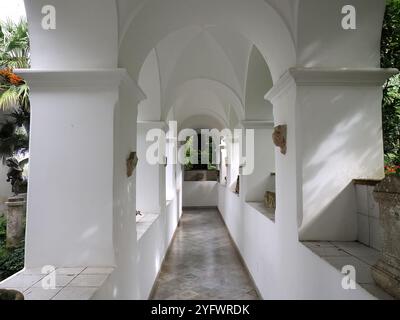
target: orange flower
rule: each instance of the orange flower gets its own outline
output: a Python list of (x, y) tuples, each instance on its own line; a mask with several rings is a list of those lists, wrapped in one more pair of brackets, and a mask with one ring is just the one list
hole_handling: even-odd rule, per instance
[(0, 69), (0, 75), (1, 75), (8, 78), (8, 77), (11, 72), (11, 70), (7, 68), (3, 69)]
[(9, 80), (12, 84), (17, 86), (18, 85), (22, 84), (25, 81), (22, 78), (17, 75), (13, 73), (12, 72), (9, 76)]
[(8, 68), (6, 68), (1, 70), (0, 71), (0, 75), (4, 77), (6, 80), (7, 81), (16, 86), (21, 84), (25, 81), (22, 78), (12, 72), (12, 70)]

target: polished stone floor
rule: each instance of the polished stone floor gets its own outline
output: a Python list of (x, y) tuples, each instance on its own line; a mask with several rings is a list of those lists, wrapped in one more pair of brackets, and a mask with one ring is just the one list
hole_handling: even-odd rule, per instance
[(163, 300), (219, 300), (223, 299), (242, 300), (254, 300), (258, 298), (254, 285), (239, 258), (238, 254), (229, 237), (228, 232), (216, 209), (185, 210), (173, 241), (164, 261), (160, 274), (155, 284), (152, 299)]

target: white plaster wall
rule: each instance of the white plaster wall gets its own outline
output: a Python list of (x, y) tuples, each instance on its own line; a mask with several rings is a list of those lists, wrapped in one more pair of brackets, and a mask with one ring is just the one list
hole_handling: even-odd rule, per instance
[(183, 207), (205, 207), (210, 206), (214, 207), (217, 206), (217, 201), (218, 193), (217, 195), (218, 187), (218, 183), (215, 181), (183, 181), (182, 192), (183, 190)]
[(275, 172), (275, 147), (272, 141), (273, 128), (270, 129), (255, 129), (254, 134), (255, 141), (254, 160), (254, 170), (252, 174), (245, 176), (241, 176), (241, 178), (246, 180), (247, 187), (245, 197), (247, 201), (264, 201), (264, 195), (267, 190), (274, 191), (275, 187), (274, 178), (271, 173)]
[(162, 263), (179, 221), (180, 215), (177, 205), (178, 203), (176, 196), (166, 207), (164, 212), (161, 213), (159, 217), (138, 241), (138, 255), (137, 259), (138, 267), (137, 266), (139, 292), (138, 299), (148, 299), (155, 280), (160, 270)]
[(40, 267), (44, 265), (66, 266), (114, 265), (114, 251), (112, 245), (113, 167), (113, 112), (118, 99), (117, 91), (111, 86), (107, 89), (103, 87), (99, 89), (82, 85), (78, 87), (31, 87), (31, 100), (30, 170), (27, 213), (26, 252), (26, 267)]
[(151, 129), (152, 125), (148, 123), (137, 123), (137, 150), (138, 158), (137, 173), (136, 206), (138, 211), (157, 213), (161, 212), (161, 204), (159, 197), (160, 187), (161, 183), (160, 179), (162, 171), (166, 171), (163, 165), (155, 164), (150, 164), (146, 159), (146, 153), (149, 146), (153, 144), (153, 142), (146, 142), (146, 135), (149, 129)]
[(265, 93), (273, 86), (272, 79), (267, 65), (263, 57), (257, 48), (254, 46), (251, 52), (247, 73), (246, 88), (246, 102), (245, 104), (246, 120), (273, 120), (272, 111), (272, 107), (271, 103), (265, 100), (264, 97)]
[[(298, 11), (297, 24), (297, 65), (311, 67), (319, 66), (330, 67), (379, 67), (380, 54), (379, 54), (381, 31), (385, 4), (385, 0), (353, 0), (350, 2), (346, 0), (301, 0)], [(356, 18), (357, 26), (356, 30), (343, 30), (341, 22), (344, 15), (340, 13), (345, 5), (351, 5), (355, 7), (356, 11)]]
[(377, 250), (382, 250), (383, 240), (383, 229), (379, 220), (379, 205), (374, 198), (373, 191), (375, 187), (367, 185), (356, 184), (354, 187), (355, 189), (357, 208), (357, 240), (364, 244), (373, 248)]
[(383, 147), (381, 121), (381, 99), (382, 95), (380, 87), (318, 87), (304, 87), (298, 88), (299, 101), (298, 105), (301, 127), (301, 147), (303, 166), (303, 217), (301, 222), (300, 235), (301, 240), (334, 240), (351, 241), (357, 239), (356, 201), (352, 179), (378, 179), (383, 178)]
[[(218, 207), (231, 235), (243, 258), (261, 294), (263, 299), (372, 299), (372, 296), (359, 286), (356, 290), (344, 290), (341, 286), (343, 275), (333, 267), (309, 250), (294, 238), (290, 226), (279, 222), (279, 216), (275, 223), (248, 205), (243, 203), (238, 197), (225, 187), (219, 185), (219, 202)], [(277, 211), (277, 215), (291, 214), (289, 212)]]
[[(31, 45), (32, 69), (74, 69), (113, 68), (117, 67), (118, 51), (118, 21), (115, 1), (103, 0), (82, 0), (76, 1), (54, 0), (25, 0)], [(42, 28), (42, 19), (46, 16), (41, 13), (44, 5), (53, 5), (56, 10), (56, 30), (46, 30)]]
[(161, 93), (160, 82), (159, 67), (157, 55), (154, 48), (149, 54), (144, 63), (140, 73), (138, 83), (140, 88), (144, 91), (146, 95), (146, 99), (140, 102), (138, 110), (138, 121), (159, 121), (161, 114)]
[(168, 142), (167, 143), (167, 155), (168, 163), (166, 167), (165, 166), (166, 188), (166, 200), (173, 200), (176, 195), (177, 186), (176, 183), (176, 165), (173, 164), (177, 158), (177, 155), (174, 149), (175, 142), (171, 141), (170, 141)]
[(137, 283), (137, 271), (136, 258), (137, 254), (136, 231), (136, 189), (137, 167), (132, 176), (128, 178), (126, 174), (126, 160), (130, 152), (136, 151), (136, 136), (137, 98), (131, 95), (131, 89), (128, 84), (124, 82), (120, 89), (120, 100), (114, 114), (114, 169), (113, 192), (113, 240), (116, 264), (116, 269), (98, 294), (100, 297), (103, 293), (105, 299), (136, 299), (138, 294)]

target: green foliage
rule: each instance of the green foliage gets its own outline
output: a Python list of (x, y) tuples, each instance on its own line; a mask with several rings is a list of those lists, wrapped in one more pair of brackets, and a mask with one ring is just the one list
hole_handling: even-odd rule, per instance
[(4, 163), (6, 158), (19, 154), (28, 152), (29, 145), (30, 113), (29, 88), (23, 79), (19, 77), (12, 72), (12, 68), (29, 68), (29, 40), (27, 22), (22, 19), (19, 23), (7, 22), (0, 22), (0, 110), (9, 111), (5, 119), (0, 125), (0, 160)]
[(195, 150), (193, 145), (194, 141), (193, 135), (187, 139), (185, 146), (185, 160), (184, 169), (187, 170), (192, 170), (194, 166), (191, 162), (192, 151), (197, 159), (199, 159), (199, 152), (201, 158), (207, 158), (207, 156), (209, 160), (207, 165), (207, 169), (211, 171), (212, 170), (217, 170), (217, 166), (216, 165), (212, 163), (212, 157), (213, 149), (215, 146), (211, 137), (209, 137), (209, 139), (208, 150)]
[(24, 245), (22, 244), (21, 246), (15, 249), (11, 250), (10, 251), (6, 250), (3, 251), (3, 256), (1, 250), (0, 251), (0, 269), (2, 272), (2, 278), (6, 278), (10, 276), (23, 269), (24, 267)]
[(6, 249), (5, 245), (6, 241), (6, 219), (3, 215), (0, 218), (0, 281), (2, 280), (1, 278), (6, 278), (19, 271), (24, 268), (24, 244), (23, 241), (18, 248), (12, 249)]
[[(8, 112), (6, 118), (0, 125), (0, 158), (4, 163), (5, 158), (28, 151), (29, 143), (30, 115), (29, 88), (23, 79), (22, 79), (11, 71), (15, 68), (30, 68), (29, 41), (28, 29), (26, 21), (21, 20), (19, 23), (7, 22), (0, 22), (0, 109)], [(0, 277), (5, 278), (21, 270), (24, 266), (24, 243), (22, 242), (18, 248), (12, 249), (6, 249), (6, 221), (5, 217), (0, 217)], [(0, 177), (0, 179), (5, 179), (5, 177)]]
[(26, 20), (21, 20), (17, 24), (11, 21), (1, 22), (0, 25), (0, 68), (29, 68), (30, 64), (29, 45), (29, 39), (28, 28)]
[(6, 111), (11, 110), (16, 107), (20, 107), (28, 111), (29, 109), (29, 88), (23, 80), (16, 75), (12, 73), (12, 69), (17, 68), (30, 68), (30, 48), (27, 22), (24, 20), (19, 21), (21, 22), (15, 23), (10, 21), (4, 22), (0, 22), (0, 105), (0, 109)]
[(5, 215), (1, 215), (0, 218), (0, 244), (3, 240), (4, 242), (6, 238), (6, 220)]
[(25, 110), (29, 110), (30, 106), (29, 97), (29, 88), (26, 83), (18, 84), (20, 85), (15, 85), (11, 83), (5, 79), (0, 79), (0, 109), (4, 111), (12, 110), (16, 107), (21, 107)]
[[(391, 168), (400, 165), (400, 76), (396, 75), (386, 82), (384, 88), (384, 94), (382, 108), (384, 141), (385, 161), (386, 167)], [(386, 68), (396, 68), (400, 69), (400, 0), (389, 0), (387, 4), (383, 27), (381, 45), (381, 67)]]

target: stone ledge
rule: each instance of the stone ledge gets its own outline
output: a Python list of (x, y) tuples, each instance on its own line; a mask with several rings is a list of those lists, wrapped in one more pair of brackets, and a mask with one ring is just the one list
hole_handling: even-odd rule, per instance
[(150, 213), (142, 212), (142, 216), (141, 217), (137, 219), (136, 223), (137, 237), (137, 241), (139, 241), (155, 222), (159, 217), (161, 215), (158, 213)]
[(309, 85), (322, 86), (382, 86), (387, 79), (398, 73), (398, 69), (368, 68), (309, 68), (299, 67), (297, 68), (290, 68), (289, 72), (298, 86), (305, 86)]
[(275, 210), (267, 208), (265, 206), (264, 202), (256, 202), (252, 201), (254, 202), (245, 202), (246, 204), (254, 209), (261, 214), (266, 217), (270, 220), (275, 223)]
[(353, 184), (357, 185), (361, 185), (374, 186), (381, 182), (383, 180), (371, 179), (354, 179), (352, 180)]

